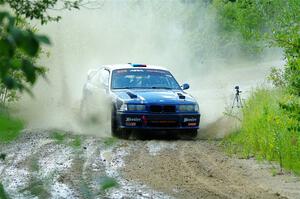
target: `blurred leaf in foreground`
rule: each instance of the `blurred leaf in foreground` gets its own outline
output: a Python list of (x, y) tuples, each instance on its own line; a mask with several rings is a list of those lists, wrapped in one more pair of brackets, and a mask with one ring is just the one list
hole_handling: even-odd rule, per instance
[(107, 190), (114, 187), (118, 187), (119, 185), (115, 179), (110, 177), (104, 176), (105, 177), (101, 177), (100, 182), (100, 189), (103, 191)]

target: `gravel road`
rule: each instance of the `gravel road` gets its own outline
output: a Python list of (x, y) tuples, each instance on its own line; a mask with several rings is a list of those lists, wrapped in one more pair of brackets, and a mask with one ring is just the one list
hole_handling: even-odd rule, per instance
[[(19, 139), (9, 144), (0, 145), (0, 152), (6, 155), (5, 159), (0, 161), (0, 180), (11, 198), (49, 198), (300, 198), (300, 178), (288, 173), (273, 176), (272, 171), (278, 167), (276, 164), (260, 163), (252, 159), (240, 159), (233, 157), (229, 157), (223, 152), (219, 141), (197, 140), (192, 141), (182, 140), (171, 140), (165, 137), (150, 137), (134, 140), (120, 140), (83, 135), (79, 136), (68, 134), (62, 139), (58, 140), (52, 136), (51, 131), (43, 130), (26, 130)], [(100, 189), (102, 180), (108, 177), (115, 178), (119, 186), (104, 190)], [(73, 145), (80, 138), (80, 145)]]

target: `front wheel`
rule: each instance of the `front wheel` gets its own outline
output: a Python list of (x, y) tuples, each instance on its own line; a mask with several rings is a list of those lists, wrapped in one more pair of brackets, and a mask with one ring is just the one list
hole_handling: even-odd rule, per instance
[(179, 136), (181, 139), (192, 140), (196, 138), (198, 134), (198, 131), (194, 129), (192, 130), (187, 130), (183, 132), (180, 133)]
[(130, 132), (129, 130), (122, 129), (118, 128), (118, 126), (116, 116), (116, 112), (114, 106), (111, 111), (112, 112), (111, 115), (111, 130), (112, 136), (123, 139), (127, 139), (129, 138), (131, 133)]

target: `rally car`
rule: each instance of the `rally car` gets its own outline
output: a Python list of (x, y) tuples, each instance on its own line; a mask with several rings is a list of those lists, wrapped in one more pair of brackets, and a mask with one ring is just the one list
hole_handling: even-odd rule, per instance
[[(109, 101), (109, 105), (103, 105), (100, 107), (109, 108), (111, 124), (111, 131), (113, 136), (124, 138), (128, 138), (132, 130), (141, 130), (150, 133), (154, 131), (163, 132), (174, 132), (186, 135), (192, 138), (196, 137), (200, 121), (200, 115), (198, 103), (193, 97), (184, 91), (189, 89), (189, 84), (184, 84), (180, 86), (171, 73), (163, 67), (132, 63), (119, 65), (106, 65), (97, 69), (89, 71), (87, 81), (84, 86), (83, 93), (83, 99), (95, 96), (93, 93), (101, 93), (96, 97), (96, 101)], [(91, 100), (82, 100), (86, 103), (92, 104)]]

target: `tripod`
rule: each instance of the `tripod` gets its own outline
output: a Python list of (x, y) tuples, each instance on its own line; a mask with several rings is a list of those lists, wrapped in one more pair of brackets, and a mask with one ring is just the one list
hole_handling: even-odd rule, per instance
[(235, 96), (233, 100), (232, 107), (233, 109), (236, 105), (237, 108), (243, 108), (243, 104), (240, 96), (240, 92), (241, 93), (243, 92), (239, 90), (239, 86), (236, 86), (235, 88), (236, 92)]

